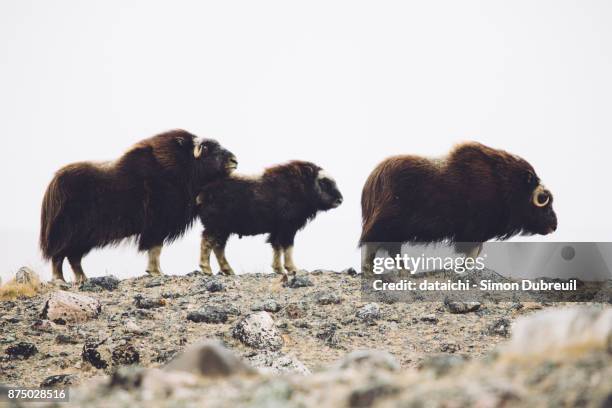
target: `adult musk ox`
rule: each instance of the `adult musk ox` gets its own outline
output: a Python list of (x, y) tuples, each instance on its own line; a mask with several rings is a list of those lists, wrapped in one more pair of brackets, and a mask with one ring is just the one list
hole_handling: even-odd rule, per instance
[(298, 270), (292, 258), (294, 239), (297, 232), (320, 211), (330, 210), (342, 204), (342, 196), (334, 180), (315, 164), (303, 161), (293, 161), (269, 168), (260, 176), (250, 177), (235, 175), (205, 185), (197, 197), (199, 217), (204, 227), (202, 236), (200, 265), (202, 272), (211, 275), (210, 254), (214, 251), (222, 273), (227, 275), (234, 274), (225, 256), (224, 250), (229, 235), (235, 234), (248, 236), (269, 233), (268, 241), (273, 249), (273, 260), (272, 267), (275, 272), (284, 275), (280, 253), (284, 253), (284, 268), (287, 272), (294, 273)]
[[(525, 160), (515, 155), (474, 142), (459, 145), (444, 158), (435, 160), (409, 155), (390, 157), (378, 165), (369, 176), (362, 191), (362, 230), (360, 246), (370, 243), (441, 242), (477, 243), (472, 249), (480, 250), (482, 242), (492, 239), (506, 239), (518, 234), (549, 234), (557, 229), (557, 218), (552, 206), (554, 197), (541, 183), (533, 167)], [(366, 258), (371, 257), (376, 249), (375, 245), (366, 252)]]
[(126, 238), (136, 238), (139, 251), (148, 251), (149, 259), (147, 273), (160, 274), (159, 257), (163, 243), (172, 241), (181, 236), (196, 218), (195, 208), (196, 188), (216, 179), (227, 175), (236, 168), (237, 162), (233, 154), (219, 145), (215, 140), (198, 138), (190, 133), (182, 130), (173, 130), (138, 142), (116, 161), (103, 163), (81, 162), (68, 165), (57, 172), (48, 187), (43, 199), (41, 217), (40, 246), (45, 259), (52, 261), (52, 278), (63, 280), (62, 263), (67, 257), (78, 283), (86, 279), (81, 264), (81, 258), (94, 248), (116, 244)]

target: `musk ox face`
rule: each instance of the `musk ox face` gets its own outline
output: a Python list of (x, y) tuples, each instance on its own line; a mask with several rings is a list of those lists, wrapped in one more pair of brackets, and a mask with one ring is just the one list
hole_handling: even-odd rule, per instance
[(221, 146), (215, 139), (203, 139), (195, 138), (193, 141), (193, 157), (195, 158), (199, 172), (210, 178), (220, 177), (228, 175), (234, 171), (237, 167), (238, 162), (234, 154)]
[(319, 199), (319, 205), (321, 210), (326, 210), (338, 207), (343, 202), (343, 197), (338, 188), (334, 179), (323, 170), (320, 169), (315, 180), (315, 191)]
[(534, 172), (528, 171), (525, 183), (527, 187), (528, 194), (523, 195), (523, 199), (525, 208), (523, 223), (523, 231), (528, 234), (533, 234), (546, 235), (555, 231), (557, 227), (557, 219), (556, 214), (553, 209), (553, 194), (541, 184), (540, 179), (536, 176)]

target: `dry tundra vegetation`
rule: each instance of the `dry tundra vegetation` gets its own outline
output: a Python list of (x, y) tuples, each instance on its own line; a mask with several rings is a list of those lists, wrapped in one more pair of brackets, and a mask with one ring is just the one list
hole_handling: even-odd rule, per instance
[(80, 286), (42, 283), (33, 271), (24, 268), (0, 289), (0, 386), (71, 387), (71, 406), (295, 406), (508, 407), (519, 406), (578, 406), (607, 407), (612, 405), (612, 311), (609, 301), (591, 305), (555, 304), (543, 302), (456, 303), (432, 302), (363, 302), (360, 292), (361, 277), (352, 270), (302, 272), (285, 284), (275, 274), (252, 274), (210, 277), (196, 272), (180, 276), (139, 277), (119, 281), (111, 276), (91, 279)]

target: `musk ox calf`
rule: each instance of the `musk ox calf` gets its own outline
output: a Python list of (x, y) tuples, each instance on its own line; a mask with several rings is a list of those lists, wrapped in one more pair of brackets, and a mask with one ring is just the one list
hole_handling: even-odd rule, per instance
[(202, 236), (200, 266), (203, 273), (211, 275), (210, 252), (214, 251), (222, 273), (229, 276), (234, 273), (225, 256), (224, 249), (229, 235), (235, 234), (248, 236), (269, 233), (268, 241), (273, 249), (273, 257), (272, 268), (276, 273), (285, 275), (281, 261), (281, 253), (284, 253), (284, 269), (290, 273), (295, 273), (298, 269), (292, 258), (292, 251), (296, 232), (301, 229), (320, 211), (325, 211), (339, 206), (342, 202), (342, 196), (334, 180), (315, 164), (302, 161), (293, 161), (269, 168), (260, 176), (250, 177), (235, 175), (207, 184), (202, 190), (197, 199), (199, 216), (204, 228)]
[(397, 156), (386, 159), (375, 168), (366, 181), (362, 193), (362, 232), (359, 245), (373, 244), (366, 253), (366, 258), (372, 257), (378, 247), (374, 243), (436, 242), (477, 243), (468, 252), (480, 251), (482, 242), (492, 239), (506, 239), (518, 234), (549, 234), (557, 229), (557, 218), (553, 208), (553, 195), (541, 183), (533, 167), (525, 160), (515, 155), (474, 142), (458, 145), (444, 158), (435, 160), (409, 155)]
[(86, 279), (81, 264), (81, 258), (94, 248), (116, 244), (126, 238), (136, 238), (139, 251), (148, 251), (149, 260), (147, 272), (151, 274), (161, 274), (159, 260), (162, 244), (179, 238), (196, 218), (195, 207), (197, 188), (217, 178), (226, 176), (236, 168), (237, 162), (233, 154), (219, 145), (217, 141), (209, 139), (201, 139), (183, 130), (174, 130), (138, 142), (116, 161), (103, 163), (83, 162), (71, 164), (59, 170), (47, 188), (42, 205), (41, 219), (40, 246), (45, 259), (52, 261), (52, 278), (63, 280), (62, 263), (67, 257), (78, 283)]

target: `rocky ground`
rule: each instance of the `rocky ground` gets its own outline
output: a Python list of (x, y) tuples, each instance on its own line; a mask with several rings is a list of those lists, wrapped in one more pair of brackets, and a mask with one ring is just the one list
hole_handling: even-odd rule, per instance
[[(184, 276), (143, 277), (118, 281), (111, 277), (90, 279), (82, 288), (47, 285), (35, 297), (0, 301), (0, 384), (32, 387), (69, 385), (73, 388), (72, 405), (77, 406), (198, 406), (205, 401), (207, 406), (475, 406), (609, 406), (612, 402), (612, 317), (609, 306), (596, 305), (569, 316), (560, 305), (514, 302), (471, 304), (445, 304), (441, 302), (383, 303), (362, 302), (360, 291), (361, 278), (351, 269), (342, 272), (320, 271), (299, 275), (285, 286), (276, 275), (253, 274), (227, 277), (209, 277), (195, 273)], [(515, 320), (525, 320), (521, 334), (512, 333)], [(597, 327), (592, 337), (583, 338), (591, 326)], [(539, 350), (533, 342), (540, 336), (544, 346)], [(195, 346), (206, 339), (220, 342)], [(553, 334), (565, 330), (559, 341)], [(544, 321), (537, 316), (552, 312)], [(578, 326), (577, 340), (570, 340)], [(363, 349), (376, 351), (351, 353)], [(559, 322), (548, 328), (549, 321)]]

